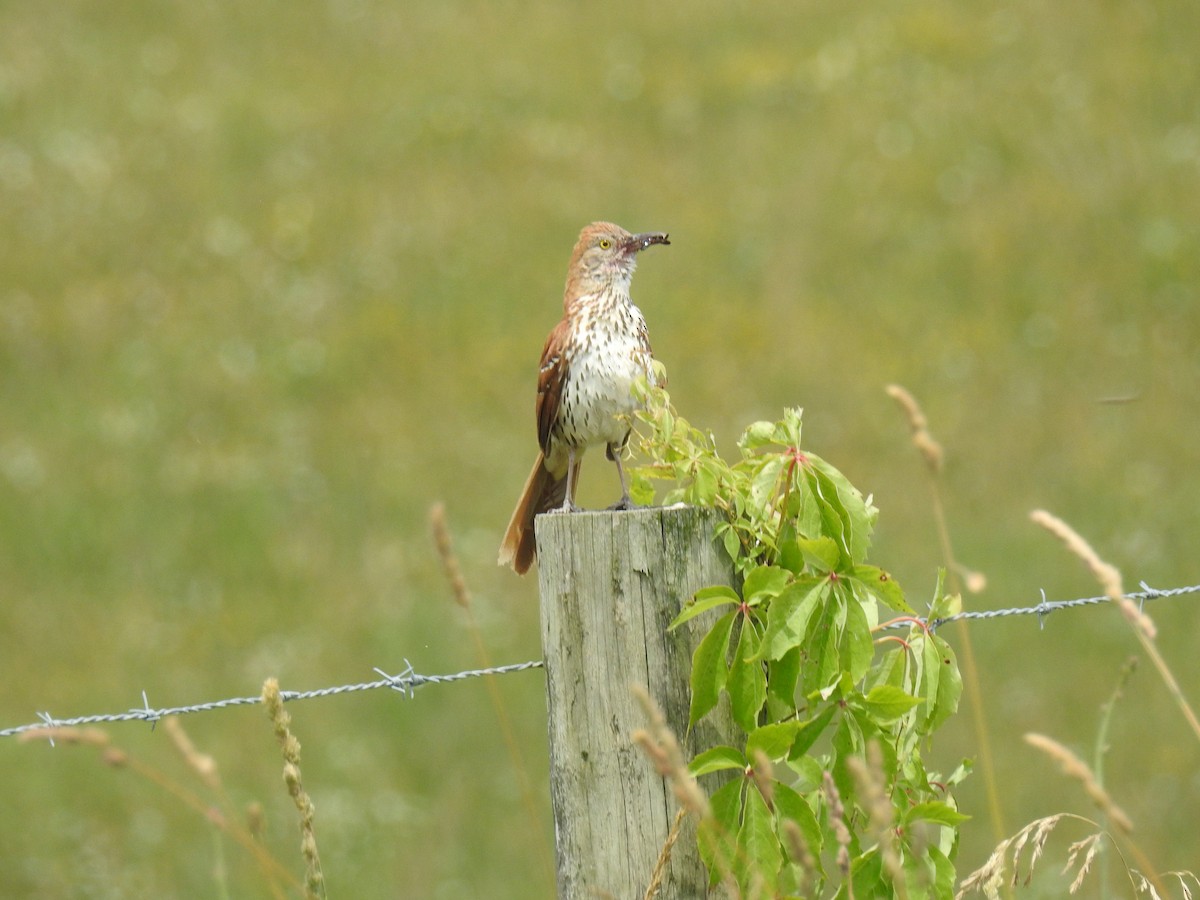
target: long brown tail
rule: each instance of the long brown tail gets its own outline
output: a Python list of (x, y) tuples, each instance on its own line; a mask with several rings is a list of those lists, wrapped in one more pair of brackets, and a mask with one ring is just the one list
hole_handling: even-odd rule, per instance
[(517, 574), (526, 574), (536, 556), (534, 521), (538, 514), (562, 505), (566, 494), (567, 472), (557, 477), (546, 468), (544, 454), (539, 452), (520, 499), (512, 515), (499, 551), (498, 565), (510, 565)]

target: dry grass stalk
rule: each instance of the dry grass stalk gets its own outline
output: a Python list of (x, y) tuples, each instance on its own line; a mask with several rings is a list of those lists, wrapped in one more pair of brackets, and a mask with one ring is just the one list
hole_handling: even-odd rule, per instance
[(759, 791), (769, 809), (774, 810), (775, 806), (774, 791), (775, 778), (773, 765), (766, 753), (759, 749), (755, 751), (750, 775), (756, 787)]
[(678, 839), (683, 821), (687, 813), (687, 809), (681, 806), (675, 815), (670, 832), (661, 849), (652, 874), (651, 879), (644, 896), (643, 900), (654, 900), (658, 895), (661, 889), (662, 879), (671, 855), (672, 848)]
[(1115, 567), (1103, 561), (1087, 541), (1064, 521), (1045, 510), (1038, 509), (1030, 513), (1031, 520), (1061, 540), (1071, 552), (1085, 562), (1108, 596), (1124, 596), (1120, 573)]
[(302, 786), (300, 763), (300, 742), (290, 731), (290, 715), (284, 708), (278, 681), (272, 677), (264, 683), (262, 697), (284, 756), (284, 782), (300, 816), (301, 848), (306, 865), (305, 892), (309, 900), (326, 897), (324, 881), (313, 824), (315, 809), (311, 799)]
[(783, 823), (783, 843), (792, 859), (799, 867), (801, 871), (797, 886), (798, 891), (802, 896), (818, 867), (817, 861), (807, 843), (797, 823), (790, 819), (785, 819)]
[[(962, 880), (954, 900), (960, 900), (970, 891), (981, 891), (991, 900), (998, 900), (1003, 889), (1020, 881), (1020, 856), (1026, 846), (1031, 844), (1031, 850), (1027, 873), (1023, 882), (1028, 883), (1032, 876), (1033, 870), (1053, 829), (1064, 818), (1081, 818), (1062, 813), (1030, 822), (1015, 834), (1001, 841), (981, 867)], [(1011, 879), (1006, 877), (1011, 865)]]
[(36, 728), (20, 733), (17, 738), (18, 742), (25, 743), (37, 740), (44, 740), (49, 742), (52, 746), (59, 742), (65, 744), (88, 745), (99, 747), (107, 747), (111, 742), (109, 735), (103, 730), (96, 728), (85, 728), (54, 726), (48, 726), (43, 728)]
[(1137, 894), (1148, 894), (1152, 900), (1163, 900), (1162, 896), (1153, 884), (1141, 873), (1135, 870), (1131, 870), (1130, 874)]
[(682, 750), (674, 733), (667, 724), (661, 710), (645, 689), (639, 685), (632, 685), (631, 691), (642, 707), (648, 723), (648, 730), (637, 729), (630, 738), (645, 754), (660, 775), (668, 780), (680, 805), (701, 819), (709, 817), (712, 812), (708, 799), (688, 769), (684, 760)]
[(257, 801), (252, 801), (246, 806), (245, 815), (246, 819), (245, 826), (248, 833), (256, 840), (261, 841), (265, 838), (267, 825), (265, 811), (263, 805)]
[(1049, 737), (1034, 733), (1026, 733), (1025, 741), (1059, 763), (1063, 773), (1080, 782), (1089, 796), (1111, 821), (1115, 825), (1127, 835), (1133, 831), (1132, 821), (1099, 783), (1086, 763), (1062, 744)]
[(273, 896), (283, 898), (283, 890), (277, 882), (281, 874), (286, 874), (288, 881), (296, 881), (267, 851), (261, 842), (265, 827), (261, 804), (252, 803), (247, 811), (247, 823), (243, 826), (238, 824), (233, 813), (235, 806), (224, 788), (215, 758), (198, 750), (176, 715), (163, 719), (163, 725), (171, 741), (186, 763), (218, 797), (224, 809), (208, 803), (203, 811), (210, 822), (233, 838), (253, 855), (267, 875), (272, 878), (270, 885)]
[(987, 578), (985, 574), (976, 570), (971, 569), (960, 563), (955, 562), (954, 566), (955, 570), (962, 579), (965, 590), (973, 594), (983, 593), (987, 586)]
[[(639, 685), (632, 685), (631, 690), (641, 706), (648, 723), (648, 729), (637, 729), (631, 735), (631, 740), (644, 753), (660, 776), (667, 780), (682, 810), (695, 816), (699, 822), (717, 824), (707, 797), (687, 767), (677, 738), (666, 722), (661, 710), (645, 689)], [(731, 860), (724, 857), (719, 840), (713, 848), (719, 855), (714, 866), (731, 896), (738, 896), (736, 884), (733, 880)], [(669, 835), (660, 854), (655, 870), (665, 867), (675, 838)], [(675, 823), (680, 824), (681, 816), (677, 813)], [(650, 886), (654, 887), (653, 878)]]
[(1189, 870), (1183, 870), (1179, 871), (1172, 871), (1164, 873), (1164, 876), (1176, 879), (1179, 883), (1184, 900), (1192, 900), (1193, 894), (1188, 882), (1192, 882), (1198, 888), (1200, 888), (1200, 878), (1193, 872)]
[(1069, 893), (1074, 894), (1081, 885), (1100, 849), (1103, 835), (1098, 833), (1073, 843), (1068, 849), (1068, 858), (1063, 870), (1064, 874), (1073, 868), (1079, 854), (1086, 849), (1086, 854), (1082, 860), (1075, 878), (1069, 888)]
[[(906, 416), (912, 435), (912, 442), (924, 460), (930, 477), (932, 511), (945, 566), (949, 574), (949, 592), (960, 595), (965, 591), (978, 594), (987, 588), (986, 576), (959, 563), (954, 554), (947, 518), (939, 486), (939, 477), (944, 461), (944, 451), (929, 431), (928, 422), (915, 397), (901, 385), (892, 384), (885, 389)], [(981, 684), (968, 622), (964, 619), (958, 623), (959, 653), (962, 679), (978, 750), (979, 771), (985, 788), (989, 817), (995, 839), (999, 841), (1007, 831), (993, 757), (988, 722), (985, 712), (987, 703)]]
[(836, 856), (836, 863), (842, 876), (849, 900), (854, 900), (853, 885), (850, 879), (851, 857), (849, 848), (852, 840), (850, 832), (845, 823), (846, 812), (838, 790), (829, 771), (825, 771), (823, 777), (822, 790), (826, 797), (829, 821), (839, 847)]
[[(215, 805), (158, 769), (141, 761), (124, 750), (112, 745), (110, 735), (101, 729), (54, 726), (25, 731), (16, 738), (21, 742), (43, 740), (70, 745), (92, 746), (99, 750), (101, 761), (111, 768), (125, 769), (151, 783), (179, 801), (233, 839), (254, 857), (270, 880), (269, 885), (272, 895), (282, 899), (285, 889), (280, 885), (298, 885), (296, 877), (276, 860), (259, 841), (256, 834), (232, 821)], [(164, 721), (168, 730), (175, 717), (169, 717)], [(198, 772), (203, 776), (202, 767), (192, 766)], [(204, 778), (206, 785), (212, 785), (208, 778)], [(196, 754), (196, 758), (204, 758), (204, 754)]]
[(900, 900), (907, 898), (907, 888), (902, 864), (897, 850), (894, 828), (894, 807), (888, 794), (886, 780), (883, 772), (881, 751), (877, 741), (868, 742), (866, 759), (852, 756), (846, 759), (847, 769), (855, 782), (859, 802), (868, 815), (867, 831), (879, 842), (882, 863), (890, 878)]
[[(1173, 879), (1178, 882), (1183, 900), (1193, 900), (1192, 884), (1200, 889), (1200, 877), (1190, 870), (1166, 871), (1161, 877)], [(1148, 893), (1153, 900), (1162, 900), (1160, 890), (1165, 894), (1165, 889), (1160, 885), (1156, 886), (1152, 879), (1145, 876), (1135, 869), (1131, 869), (1130, 874), (1134, 880), (1137, 893)]]
[(1068, 549), (1085, 563), (1107, 596), (1118, 604), (1126, 618), (1147, 637), (1153, 640), (1156, 636), (1156, 629), (1151, 619), (1147, 616), (1131, 601), (1124, 594), (1121, 575), (1118, 569), (1100, 558), (1090, 544), (1063, 520), (1044, 510), (1032, 511), (1030, 518), (1037, 524), (1061, 540)]
[(199, 752), (175, 715), (164, 719), (163, 725), (166, 732), (174, 745), (187, 764), (199, 775), (206, 785), (216, 791), (223, 793), (223, 788), (215, 759), (210, 755)]
[(463, 574), (453, 547), (446, 518), (444, 504), (438, 502), (430, 509), (430, 521), (436, 548), (451, 587), (455, 602), (465, 610), (471, 610), (471, 598)]
[(1150, 658), (1195, 736), (1200, 740), (1200, 722), (1165, 660), (1159, 652), (1155, 642), (1156, 630), (1151, 619), (1124, 595), (1119, 571), (1099, 557), (1087, 542), (1062, 520), (1043, 510), (1035, 510), (1031, 515), (1031, 519), (1061, 539), (1071, 551), (1082, 558), (1100, 582), (1107, 595), (1118, 604), (1146, 653)]
[(111, 739), (106, 731), (96, 728), (85, 728), (62, 726), (47, 726), (26, 731), (19, 734), (17, 740), (22, 743), (45, 739), (52, 747), (60, 743), (64, 745), (83, 745), (96, 747), (101, 750), (101, 758), (105, 765), (115, 768), (125, 768), (130, 762), (128, 754), (119, 748), (111, 746)]
[[(1123, 839), (1122, 843), (1139, 866), (1149, 873), (1148, 881), (1158, 893), (1165, 893), (1161, 880), (1146, 854), (1131, 837), (1133, 825), (1126, 813), (1116, 804), (1100, 784), (1089, 767), (1078, 757), (1060, 743), (1046, 736), (1031, 733), (1024, 736), (1027, 743), (1041, 750), (1059, 763), (1064, 773), (1080, 782), (1088, 794), (1104, 813), (1115, 828), (1115, 834)], [(1030, 860), (1030, 872), (1040, 853), (1040, 847)], [(1014, 852), (1014, 864), (1020, 849), (1018, 845)], [(1084, 865), (1090, 865), (1090, 860), (1085, 858)], [(1132, 875), (1137, 871), (1127, 867)], [(1089, 822), (1081, 817), (1072, 817)]]
[(911, 393), (899, 385), (893, 384), (886, 387), (887, 394), (895, 400), (905, 414), (911, 430), (913, 443), (932, 473), (940, 472), (944, 463), (944, 452), (942, 446), (933, 437), (928, 428), (928, 422), (918, 403)]
[[(455, 602), (464, 612), (468, 631), (471, 637), (480, 666), (485, 669), (493, 666), (474, 613), (472, 599), (453, 544), (444, 505), (439, 502), (430, 508), (430, 524), (437, 553), (442, 563)], [(484, 680), (514, 772), (517, 777), (524, 806), (530, 821), (536, 821), (542, 816), (540, 804), (534, 790), (520, 745), (514, 732), (496, 676), (488, 675)], [(545, 846), (541, 856), (543, 878), (548, 886), (555, 884), (556, 877), (553, 857), (549, 846)]]

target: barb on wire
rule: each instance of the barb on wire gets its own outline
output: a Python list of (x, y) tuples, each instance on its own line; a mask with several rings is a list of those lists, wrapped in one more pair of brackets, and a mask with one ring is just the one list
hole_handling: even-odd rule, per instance
[[(445, 684), (485, 676), (505, 674), (542, 667), (544, 662), (538, 660), (489, 668), (469, 670), (445, 675), (420, 675), (405, 659), (405, 669), (397, 675), (389, 675), (381, 669), (374, 670), (383, 677), (376, 681), (304, 691), (281, 691), (280, 695), (285, 702), (384, 688), (391, 688), (411, 698), (416, 688), (429, 684)], [(239, 706), (259, 705), (262, 701), (260, 696), (232, 698), (185, 706), (156, 709), (150, 707), (146, 693), (142, 692), (143, 705), (121, 713), (90, 715), (59, 719), (46, 712), (37, 712), (39, 722), (0, 730), (0, 737), (11, 737), (29, 731), (131, 721), (149, 722), (153, 726), (161, 718)]]

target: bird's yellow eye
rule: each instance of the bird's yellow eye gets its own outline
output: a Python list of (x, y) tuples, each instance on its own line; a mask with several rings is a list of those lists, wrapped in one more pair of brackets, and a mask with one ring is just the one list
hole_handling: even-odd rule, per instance
[(602, 250), (606, 250), (610, 249), (612, 245), (612, 241), (607, 238), (601, 238), (598, 245)]

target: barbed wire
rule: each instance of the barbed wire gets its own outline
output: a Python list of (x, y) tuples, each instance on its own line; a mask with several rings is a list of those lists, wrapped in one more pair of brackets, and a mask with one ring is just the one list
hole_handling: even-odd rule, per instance
[[(280, 696), (284, 702), (386, 688), (391, 688), (411, 698), (418, 687), (430, 684), (446, 684), (479, 677), (505, 674), (543, 667), (543, 662), (539, 660), (488, 668), (470, 670), (444, 675), (424, 675), (416, 673), (409, 662), (405, 659), (405, 670), (393, 676), (380, 669), (373, 670), (383, 677), (375, 681), (303, 691), (280, 690)], [(120, 713), (89, 715), (59, 719), (46, 712), (38, 712), (39, 722), (0, 730), (0, 737), (8, 737), (39, 729), (72, 727), (130, 721), (143, 721), (152, 724), (166, 717), (262, 703), (261, 696), (237, 697), (185, 706), (156, 709), (150, 707), (145, 690), (142, 694), (143, 705)]]
[[(921, 620), (930, 631), (959, 620), (986, 619), (1020, 615), (1037, 615), (1039, 619), (1039, 627), (1044, 627), (1044, 616), (1059, 610), (1099, 604), (1111, 603), (1112, 599), (1106, 595), (1061, 601), (1047, 601), (1043, 590), (1041, 603), (1034, 607), (1022, 607), (993, 610), (966, 611), (945, 617)], [(1145, 602), (1156, 599), (1200, 592), (1200, 585), (1160, 590), (1152, 588), (1143, 581), (1138, 584), (1142, 591), (1125, 595), (1126, 599), (1136, 602), (1140, 609)], [(905, 621), (887, 627), (892, 628), (908, 627)]]
[[(412, 699), (416, 688), (426, 685), (451, 683), (479, 677), (507, 674), (544, 667), (543, 661), (538, 660), (440, 675), (417, 674), (406, 658), (404, 671), (392, 676), (381, 669), (374, 669), (382, 678), (373, 681), (304, 691), (283, 690), (279, 693), (285, 702), (386, 688), (393, 689)], [(46, 712), (39, 712), (37, 722), (0, 730), (0, 739), (38, 730), (142, 720), (152, 725), (168, 716), (189, 714), (233, 707), (261, 704), (261, 696), (238, 697), (190, 705), (155, 709), (150, 706), (145, 690), (142, 696), (143, 705), (120, 713), (88, 715), (59, 719)], [(1041, 627), (1045, 616), (1060, 610), (1112, 602), (1108, 595), (1060, 601), (1046, 601), (1044, 592), (1038, 606), (962, 612), (950, 616), (931, 619), (917, 617), (917, 621), (931, 631), (958, 620), (987, 619), (1024, 615), (1037, 615)], [(1152, 600), (1200, 592), (1200, 585), (1160, 590), (1141, 582), (1142, 591), (1125, 596), (1140, 605)], [(890, 629), (910, 627), (912, 620), (906, 619), (883, 627)]]

